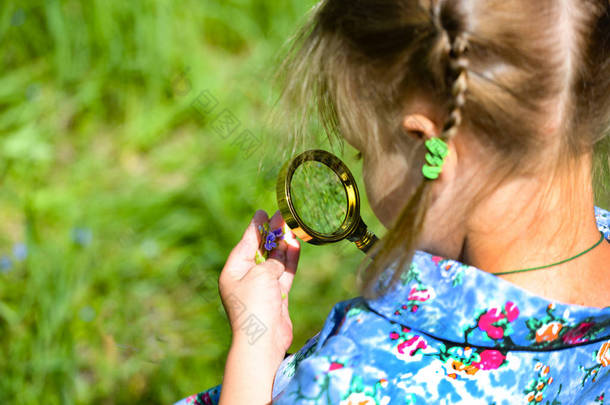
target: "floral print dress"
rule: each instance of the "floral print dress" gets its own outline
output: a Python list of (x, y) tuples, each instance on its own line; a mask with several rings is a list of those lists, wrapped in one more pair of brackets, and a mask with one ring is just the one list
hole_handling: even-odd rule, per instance
[[(535, 295), (493, 275), (472, 266), (417, 250), (408, 271), (404, 273), (400, 283), (383, 297), (373, 300), (358, 297), (335, 304), (322, 329), (297, 352), (286, 357), (279, 367), (273, 386), (273, 405), (340, 404), (344, 405), (433, 404), (548, 404), (610, 404), (610, 306), (603, 309), (554, 302)], [(221, 389), (219, 385), (180, 401), (176, 404), (217, 404)], [(595, 206), (595, 216), (599, 229), (610, 243), (610, 212)], [(608, 268), (600, 269), (600, 276), (608, 277)]]

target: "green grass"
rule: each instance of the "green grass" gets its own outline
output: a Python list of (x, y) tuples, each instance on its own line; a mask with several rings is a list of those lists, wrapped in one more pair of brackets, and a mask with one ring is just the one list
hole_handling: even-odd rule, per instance
[[(278, 208), (275, 199), (275, 175), (287, 157), (270, 142), (251, 156), (239, 137), (246, 130), (266, 141), (282, 136), (264, 123), (274, 97), (269, 78), (277, 66), (276, 54), (315, 1), (227, 0), (186, 1), (52, 0), (3, 1), (0, 7), (0, 362), (0, 403), (30, 404), (87, 403), (169, 403), (220, 383), (231, 334), (217, 291), (217, 276), (257, 208), (266, 209), (270, 215)], [(357, 296), (354, 273), (363, 253), (346, 241), (334, 245), (316, 246), (302, 244), (301, 262), (291, 295), (291, 313), (295, 331), (292, 353), (319, 329), (335, 302)], [(363, 219), (378, 236), (382, 229), (366, 203), (360, 169), (347, 143), (344, 158), (360, 185)], [(231, 135), (215, 120), (224, 110), (237, 127)], [(312, 138), (311, 146), (329, 148)], [(20, 249), (17, 244), (27, 245), (27, 258)]]
[[(314, 2), (253, 0), (163, 1), (146, 0), (135, 2), (96, 0), (90, 1), (4, 1), (0, 7), (0, 181), (0, 403), (169, 403), (220, 383), (230, 339), (230, 329), (217, 293), (217, 278), (231, 249), (238, 241), (256, 209), (266, 209), (270, 215), (278, 208), (275, 199), (275, 175), (285, 160), (283, 152), (268, 147), (251, 156), (238, 138), (246, 129), (263, 139), (280, 136), (264, 124), (273, 100), (269, 77), (276, 67), (278, 51)], [(290, 351), (295, 351), (320, 327), (335, 302), (356, 296), (354, 273), (363, 253), (346, 241), (332, 246), (303, 246), (301, 263), (290, 301), (296, 337)], [(214, 120), (226, 109), (240, 124), (230, 137)], [(364, 201), (363, 216), (376, 232), (381, 229)], [(344, 157), (362, 186), (359, 167), (347, 153)], [(15, 244), (27, 245), (27, 259), (12, 250)], [(213, 111), (203, 103), (205, 97), (218, 103)]]

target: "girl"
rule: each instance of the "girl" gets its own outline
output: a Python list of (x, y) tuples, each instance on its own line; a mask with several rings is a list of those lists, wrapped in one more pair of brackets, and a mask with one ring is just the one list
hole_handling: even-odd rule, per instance
[[(315, 105), (328, 133), (336, 133), (361, 152), (367, 196), (376, 215), (389, 231), (373, 248), (359, 270), (361, 296), (336, 304), (321, 330), (300, 351), (283, 359), (292, 337), (287, 299), (298, 259), (298, 244), (289, 230), (268, 261), (256, 266), (252, 260), (261, 237), (256, 228), (268, 218), (259, 210), (219, 276), (220, 293), (235, 333), (222, 384), (184, 401), (201, 404), (376, 404), (603, 404), (610, 389), (610, 213), (594, 204), (608, 178), (608, 135), (610, 127), (610, 2), (601, 0), (323, 0), (297, 38), (294, 55), (287, 62), (286, 100), (302, 106)], [(253, 320), (266, 328), (256, 341), (251, 340)], [(285, 226), (277, 213), (271, 220), (272, 229)]]

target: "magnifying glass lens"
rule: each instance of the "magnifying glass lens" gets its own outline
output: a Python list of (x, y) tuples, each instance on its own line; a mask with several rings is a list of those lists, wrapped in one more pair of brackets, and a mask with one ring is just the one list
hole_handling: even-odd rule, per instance
[(337, 174), (325, 164), (317, 161), (305, 161), (295, 171), (290, 184), (292, 200), (296, 213), (309, 228), (321, 234), (329, 235), (339, 230), (347, 216), (348, 208), (348, 199), (345, 188)]
[(356, 183), (351, 173), (344, 163), (334, 155), (323, 150), (310, 150), (302, 153), (285, 163), (278, 176), (276, 191), (278, 205), (285, 221), (297, 237), (311, 244), (318, 245), (337, 242), (344, 239), (351, 241), (364, 253), (379, 239), (368, 230), (360, 215), (360, 200)]

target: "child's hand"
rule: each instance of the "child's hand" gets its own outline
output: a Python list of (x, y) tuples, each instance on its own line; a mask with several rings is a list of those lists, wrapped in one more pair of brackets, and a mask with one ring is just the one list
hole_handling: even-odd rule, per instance
[(241, 240), (232, 251), (219, 277), (219, 289), (224, 308), (227, 313), (233, 333), (233, 342), (247, 342), (251, 345), (255, 344), (262, 350), (272, 350), (273, 356), (281, 361), (293, 340), (292, 325), (288, 310), (288, 296), (296, 270), (300, 251), (300, 245), (281, 216), (278, 210), (269, 223), (271, 231), (281, 228), (284, 234), (283, 240), (277, 241), (277, 247), (271, 251), (267, 260), (259, 264), (254, 261), (261, 242), (259, 227), (269, 220), (266, 211), (258, 210), (246, 230)]

